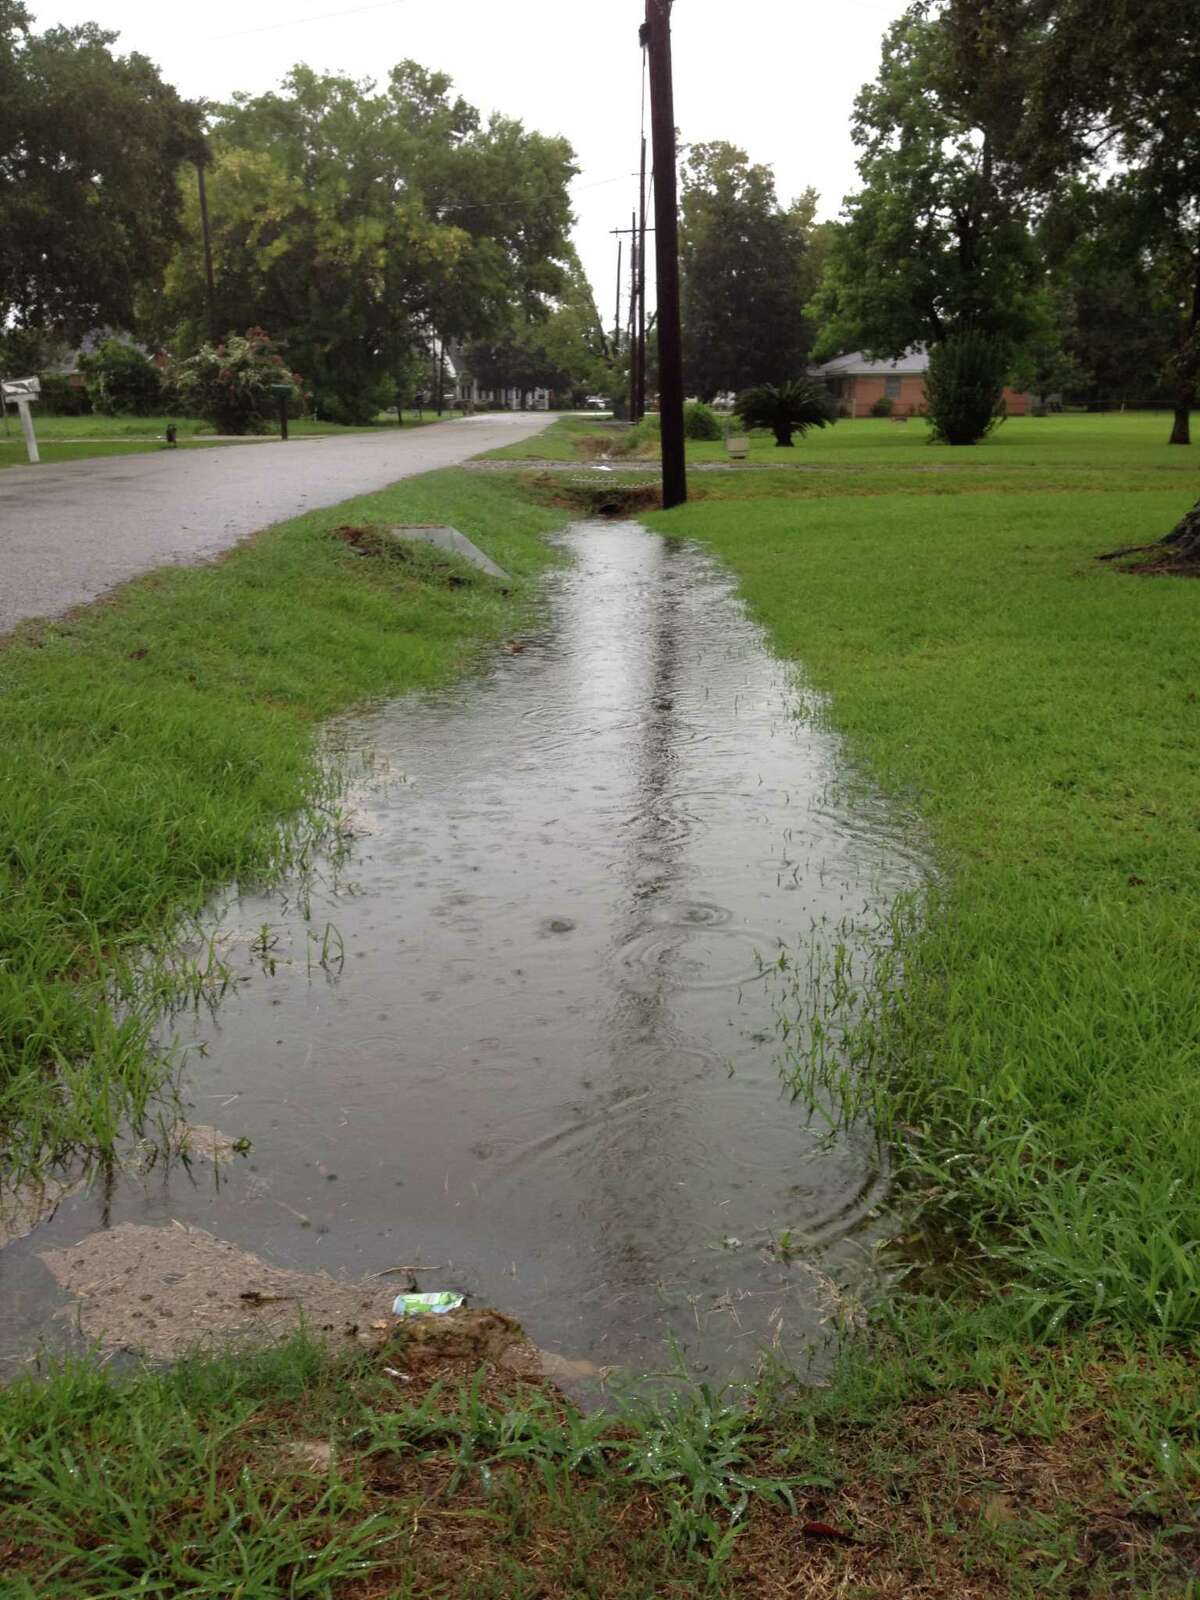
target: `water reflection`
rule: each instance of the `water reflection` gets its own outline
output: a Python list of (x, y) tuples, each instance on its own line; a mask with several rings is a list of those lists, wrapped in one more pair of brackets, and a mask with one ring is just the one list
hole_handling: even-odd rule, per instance
[[(866, 1271), (886, 1185), (868, 1132), (829, 1145), (780, 1091), (764, 965), (820, 927), (882, 907), (919, 875), (882, 808), (830, 802), (839, 754), (830, 736), (794, 719), (795, 692), (739, 606), (727, 577), (694, 546), (661, 539), (632, 524), (581, 524), (564, 536), (574, 563), (550, 579), (547, 624), (478, 681), (390, 704), (341, 727), (342, 741), (371, 752), (385, 779), (358, 796), (360, 835), (346, 881), (312, 894), (308, 921), (286, 896), (232, 900), (215, 924), (243, 981), (182, 1042), (205, 1047), (187, 1074), (196, 1120), (254, 1142), (249, 1161), (227, 1165), (221, 1185), (162, 1170), (65, 1203), (48, 1230), (0, 1255), (0, 1272), (27, 1288), (18, 1330), (26, 1336), (39, 1315), (36, 1250), (111, 1220), (195, 1222), (282, 1265), (367, 1273), (407, 1260), (447, 1263), (424, 1287), (459, 1287), (519, 1317), (541, 1345), (603, 1364), (656, 1365), (671, 1333), (697, 1367), (723, 1375), (750, 1370), (763, 1343), (780, 1340), (790, 1353), (822, 1337), (833, 1305)], [(344, 944), (345, 962), (327, 972), (311, 956), (328, 923)], [(795, 1257), (768, 1248), (785, 1231), (804, 1245)], [(251, 947), (261, 925), (269, 925), (270, 961)]]

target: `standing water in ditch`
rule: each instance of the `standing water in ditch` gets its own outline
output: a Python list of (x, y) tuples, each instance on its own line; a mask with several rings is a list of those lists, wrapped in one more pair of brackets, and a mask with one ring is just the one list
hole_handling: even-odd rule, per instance
[(421, 1289), (457, 1288), (518, 1318), (536, 1343), (572, 1360), (644, 1370), (662, 1368), (673, 1338), (694, 1370), (723, 1378), (750, 1373), (765, 1346), (793, 1359), (818, 1346), (871, 1286), (888, 1185), (869, 1127), (835, 1137), (780, 1085), (774, 963), (886, 910), (922, 873), (883, 805), (846, 785), (835, 737), (797, 718), (797, 689), (742, 610), (729, 577), (700, 550), (627, 523), (580, 523), (562, 538), (572, 563), (550, 576), (543, 628), (454, 689), (401, 699), (337, 726), (338, 744), (365, 754), (379, 776), (357, 795), (351, 858), (314, 886), (228, 900), (212, 931), (239, 979), (214, 1009), (177, 1019), (191, 1117), (251, 1144), (249, 1155), (219, 1168), (173, 1166), (69, 1198), (50, 1225), (0, 1256), (0, 1277), (44, 1318), (51, 1302), (37, 1292), (38, 1250), (73, 1243), (102, 1223), (196, 1224), (278, 1266), (358, 1277), (419, 1263)]

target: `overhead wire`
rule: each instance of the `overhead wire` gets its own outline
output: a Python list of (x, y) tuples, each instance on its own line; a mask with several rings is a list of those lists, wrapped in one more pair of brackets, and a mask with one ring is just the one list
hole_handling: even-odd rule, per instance
[(409, 0), (374, 0), (372, 3), (314, 15), (294, 16), (275, 22), (208, 37), (214, 42), (328, 20), (338, 20), (344, 17), (384, 9), (392, 9), (399, 5), (407, 4)]

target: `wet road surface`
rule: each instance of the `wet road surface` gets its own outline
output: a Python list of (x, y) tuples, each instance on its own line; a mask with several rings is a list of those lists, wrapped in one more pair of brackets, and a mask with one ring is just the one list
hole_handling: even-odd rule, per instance
[(6, 469), (0, 473), (0, 635), (27, 618), (55, 616), (155, 567), (208, 560), (253, 532), (278, 521), (384, 487), (405, 477), (460, 463), (471, 456), (537, 434), (551, 419), (548, 413), (496, 413), (423, 427), (366, 434), (250, 443), (190, 450), (139, 453)]
[(427, 1263), (420, 1288), (457, 1288), (518, 1318), (542, 1347), (604, 1366), (661, 1367), (672, 1335), (696, 1369), (723, 1377), (751, 1372), (764, 1345), (801, 1357), (844, 1322), (876, 1280), (873, 1247), (886, 1233), (887, 1176), (868, 1128), (831, 1143), (780, 1087), (771, 962), (887, 905), (921, 880), (922, 867), (879, 799), (845, 787), (836, 739), (796, 716), (797, 688), (743, 612), (727, 575), (694, 546), (663, 539), (632, 523), (585, 523), (562, 537), (573, 562), (551, 576), (543, 628), (455, 689), (393, 702), (331, 730), (339, 748), (368, 753), (376, 776), (357, 793), (349, 861), (310, 890), (228, 900), (211, 924), (240, 981), (213, 1010), (174, 1023), (190, 1054), (185, 1083), (193, 1119), (254, 1143), (250, 1155), (221, 1169), (162, 1170), (66, 1201), (54, 1222), (0, 1254), (0, 1348), (27, 1342), (62, 1301), (38, 1255), (112, 1222), (195, 1223), (285, 1268), (328, 1269), (357, 1279), (399, 1264)]

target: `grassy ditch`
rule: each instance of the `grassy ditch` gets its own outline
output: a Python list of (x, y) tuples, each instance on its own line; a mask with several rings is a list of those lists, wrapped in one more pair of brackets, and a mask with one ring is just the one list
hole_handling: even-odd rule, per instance
[(1124, 490), (1118, 465), (1109, 492), (851, 499), (802, 505), (756, 501), (749, 516), (730, 503), (698, 505), (652, 521), (708, 542), (734, 570), (781, 653), (802, 659), (833, 720), (878, 779), (926, 819), (946, 878), (926, 912), (901, 932), (904, 989), (884, 994), (856, 1043), (873, 1066), (865, 1084), (875, 1115), (908, 1146), (943, 1217), (1020, 1295), (1032, 1330), (1097, 1323), (1189, 1336), (1200, 1332), (1200, 1120), (1194, 1091), (1200, 1064), (1200, 834), (1200, 707), (1193, 682), (1200, 590), (1188, 581), (1116, 574), (1091, 559), (1127, 531), (1144, 540), (1171, 526), (1191, 494)]
[[(63, 622), (28, 628), (0, 642), (0, 819), (0, 1116), (8, 1167), (36, 1167), (57, 1156), (110, 1152), (123, 1119), (143, 1112), (170, 1068), (146, 1044), (156, 1003), (213, 977), (199, 968), (182, 972), (168, 957), (177, 930), (220, 884), (269, 876), (299, 863), (320, 830), (336, 823), (336, 795), (317, 756), (314, 732), (319, 722), (353, 703), (439, 682), (470, 664), (479, 648), (510, 629), (527, 592), (526, 580), (552, 558), (539, 535), (564, 520), (562, 513), (528, 504), (504, 481), (450, 470), (268, 529), (210, 566), (156, 572)], [(334, 532), (343, 524), (450, 521), (480, 542), (515, 578), (510, 589), (433, 552), (397, 561), (368, 556)]]
[[(851, 1039), (874, 1114), (908, 1157), (915, 1207), (910, 1248), (924, 1269), (815, 1392), (772, 1372), (749, 1394), (686, 1388), (677, 1400), (580, 1417), (553, 1388), (477, 1351), (425, 1353), (396, 1336), (381, 1352), (335, 1357), (305, 1341), (123, 1377), (75, 1364), (0, 1392), (0, 1592), (7, 1596), (290, 1595), (352, 1600), (841, 1596), (853, 1600), (1194, 1600), (1200, 1593), (1200, 1339), (1196, 945), (1200, 794), (1194, 666), (1200, 586), (1115, 572), (1093, 555), (1164, 531), (1194, 498), (1191, 455), (1167, 452), (1145, 418), (1047, 419), (1007, 425), (980, 452), (908, 452), (921, 429), (855, 423), (864, 470), (696, 476), (692, 505), (648, 518), (662, 532), (704, 540), (732, 568), (780, 654), (804, 662), (806, 714), (831, 719), (878, 783), (923, 818), (942, 869), (937, 892), (896, 919), (905, 986), (883, 986)], [(447, 472), (272, 530), (211, 569), (154, 576), (70, 624), (0, 650), (0, 713), (26, 776), (25, 865), (8, 864), (8, 902), (46, 920), (58, 965), (32, 974), (26, 1089), (46, 1083), (35, 1028), (55, 1040), (80, 1140), (96, 1139), (94, 1096), (122, 1070), (86, 1032), (102, 986), (139, 945), (159, 945), (216, 881), (271, 871), (333, 814), (313, 757), (313, 723), (350, 701), (444, 676), (509, 625), (515, 594), (374, 565), (335, 529), (390, 518), (455, 521), (521, 578), (547, 559), (535, 535), (561, 513), (532, 511), (506, 474)], [(18, 1012), (5, 970), (0, 985), (7, 1040)], [(290, 812), (302, 819), (281, 844), (277, 823)], [(813, 1058), (792, 1061), (801, 1090)]]

